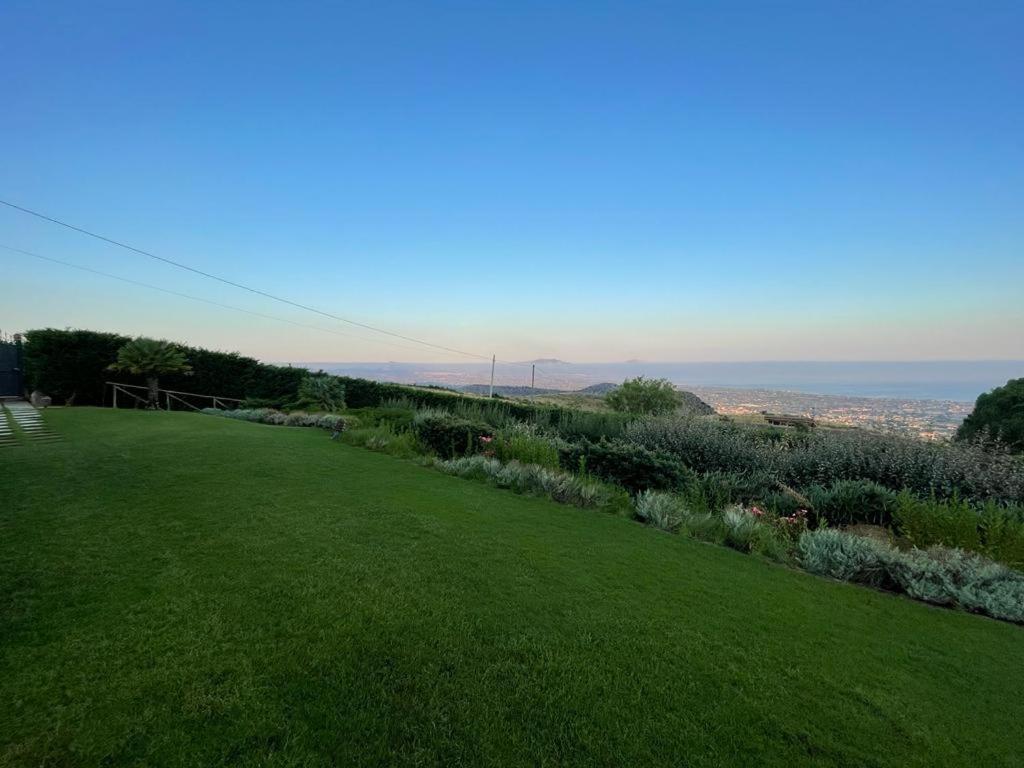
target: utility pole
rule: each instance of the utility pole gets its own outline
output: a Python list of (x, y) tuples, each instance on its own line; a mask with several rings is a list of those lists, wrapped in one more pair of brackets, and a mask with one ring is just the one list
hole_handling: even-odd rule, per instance
[(493, 398), (494, 380), (495, 365), (496, 359), (496, 355), (492, 355), (492, 365), (490, 383), (489, 394), (489, 398)]
[(535, 389), (535, 364), (531, 364), (531, 389)]

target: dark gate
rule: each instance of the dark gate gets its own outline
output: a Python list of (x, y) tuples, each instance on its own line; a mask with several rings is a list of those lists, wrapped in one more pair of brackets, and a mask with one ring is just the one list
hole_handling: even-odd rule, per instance
[(0, 341), (0, 396), (19, 396), (23, 394), (21, 345), (20, 341), (14, 342)]

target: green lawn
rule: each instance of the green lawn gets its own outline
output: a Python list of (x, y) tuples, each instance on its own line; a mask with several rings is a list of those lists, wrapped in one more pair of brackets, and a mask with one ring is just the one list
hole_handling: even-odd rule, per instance
[(66, 440), (0, 450), (0, 766), (176, 765), (374, 765), (1011, 766), (1024, 761), (1024, 628), (816, 578), (609, 516), (522, 497), (332, 441), (320, 430), (261, 426), (200, 415), (51, 409), (45, 418)]

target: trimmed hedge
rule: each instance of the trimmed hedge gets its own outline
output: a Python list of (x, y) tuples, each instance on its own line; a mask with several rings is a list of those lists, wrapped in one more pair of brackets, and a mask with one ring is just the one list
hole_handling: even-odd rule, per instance
[[(81, 330), (50, 329), (32, 330), (26, 333), (25, 353), (26, 385), (29, 390), (37, 389), (53, 397), (55, 402), (83, 405), (104, 405), (104, 381), (115, 380), (130, 384), (145, 384), (144, 377), (108, 371), (108, 367), (116, 358), (118, 349), (132, 339), (124, 335)], [(172, 374), (160, 377), (161, 388), (167, 389), (236, 398), (294, 399), (300, 382), (310, 374), (306, 369), (268, 365), (236, 353), (225, 353), (181, 345), (192, 369), (190, 374)]]

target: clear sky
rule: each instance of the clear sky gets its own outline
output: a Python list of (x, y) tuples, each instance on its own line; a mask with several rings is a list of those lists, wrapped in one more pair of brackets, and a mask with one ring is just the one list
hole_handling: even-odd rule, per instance
[[(921, 359), (1024, 358), (1024, 2), (653, 3), (649, 2), (81, 3), (7, 2), (0, 5), (0, 197), (212, 272), (340, 315), (451, 346), (510, 359), (624, 360)], [(280, 324), (0, 250), (0, 328), (83, 327), (155, 335), (274, 360), (455, 360), (436, 350), (390, 346), (375, 334), (320, 319), (0, 208), (0, 243), (216, 301), (352, 334), (357, 338)]]

